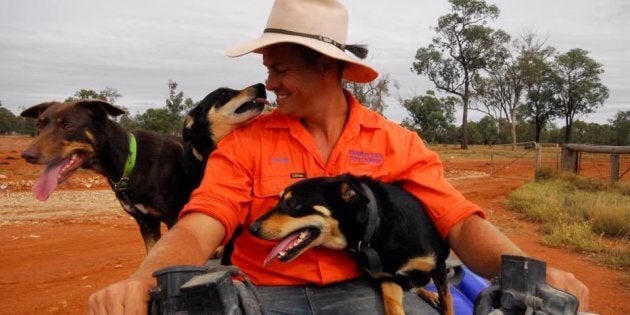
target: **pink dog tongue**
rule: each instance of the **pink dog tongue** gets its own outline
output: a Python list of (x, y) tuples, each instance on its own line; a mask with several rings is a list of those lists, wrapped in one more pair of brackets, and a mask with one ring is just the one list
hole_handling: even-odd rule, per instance
[(53, 190), (57, 187), (58, 181), (58, 175), (62, 166), (63, 166), (64, 162), (63, 161), (57, 164), (47, 166), (43, 174), (37, 181), (33, 187), (33, 192), (36, 198), (41, 201), (46, 201), (49, 197)]
[(256, 98), (255, 101), (256, 103), (260, 103), (268, 105), (270, 105), (269, 101), (267, 99), (263, 98)]
[(297, 232), (297, 233), (292, 234), (283, 239), (281, 242), (274, 247), (264, 261), (263, 266), (267, 266), (274, 258), (276, 258), (279, 253), (285, 249), (291, 244), (299, 237), (300, 233), (301, 232)]

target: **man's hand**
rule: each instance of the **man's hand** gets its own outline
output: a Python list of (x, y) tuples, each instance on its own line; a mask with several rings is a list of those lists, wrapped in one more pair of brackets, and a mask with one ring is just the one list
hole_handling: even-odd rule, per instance
[(203, 266), (208, 259), (223, 239), (225, 235), (225, 229), (220, 222), (204, 214), (198, 213), (191, 213), (180, 219), (156, 244), (151, 250), (137, 271), (128, 279), (109, 286), (93, 294), (89, 299), (88, 314), (118, 314), (122, 315), (137, 314), (147, 315), (150, 289), (157, 286), (157, 281), (151, 276), (154, 271), (170, 266), (179, 265), (194, 265)]
[(88, 314), (93, 315), (118, 314), (122, 315), (139, 314), (145, 315), (148, 313), (149, 289), (155, 287), (156, 283), (155, 279), (130, 279), (132, 278), (113, 284), (94, 293), (89, 297)]
[(589, 307), (589, 292), (588, 288), (571, 273), (554, 268), (548, 267), (546, 272), (547, 278), (546, 280), (548, 284), (556, 289), (564, 291), (573, 295), (579, 300), (579, 311), (587, 311)]
[[(472, 215), (453, 226), (449, 232), (448, 237), (449, 243), (460, 259), (473, 271), (488, 279), (490, 279), (500, 274), (501, 270), (501, 255), (505, 255), (528, 256), (492, 224), (476, 215)], [(554, 288), (567, 292), (575, 296), (580, 301), (579, 311), (585, 311), (589, 308), (588, 288), (571, 273), (557, 269), (548, 267), (547, 270), (547, 283)]]

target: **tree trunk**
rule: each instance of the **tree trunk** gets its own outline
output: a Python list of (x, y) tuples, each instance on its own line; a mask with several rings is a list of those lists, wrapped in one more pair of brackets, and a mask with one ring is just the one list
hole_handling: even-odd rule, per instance
[(535, 141), (538, 143), (540, 143), (542, 128), (542, 123), (540, 123), (538, 118), (536, 118), (535, 121)]
[(467, 150), (468, 148), (468, 140), (467, 125), (468, 103), (469, 101), (468, 96), (465, 91), (465, 95), (462, 97), (463, 107), (462, 129), (462, 138), (461, 149)]
[(571, 120), (567, 118), (565, 121), (565, 136), (564, 143), (570, 143), (572, 127), (572, 122)]
[(514, 117), (512, 117), (511, 126), (512, 148), (512, 150), (515, 151), (516, 149), (517, 142), (516, 123), (514, 119)]

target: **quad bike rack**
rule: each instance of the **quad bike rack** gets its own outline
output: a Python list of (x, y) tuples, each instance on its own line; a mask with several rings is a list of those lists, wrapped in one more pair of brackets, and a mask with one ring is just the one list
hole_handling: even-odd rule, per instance
[[(522, 315), (577, 315), (578, 301), (573, 295), (553, 288), (546, 284), (546, 262), (525, 257), (503, 255), (502, 260), (502, 268), (500, 276), (494, 279), (489, 286), (487, 281), (472, 272), (456, 259), (447, 260), (450, 288), (456, 315)], [(149, 310), (150, 315), (226, 314), (237, 315), (263, 314), (253, 287), (245, 275), (233, 266), (215, 265), (208, 267), (184, 266), (176, 266), (158, 270), (153, 274), (157, 279), (158, 286), (150, 292), (151, 300)], [(432, 291), (436, 289), (431, 283), (427, 288)], [(233, 280), (233, 276), (237, 276), (244, 281)]]

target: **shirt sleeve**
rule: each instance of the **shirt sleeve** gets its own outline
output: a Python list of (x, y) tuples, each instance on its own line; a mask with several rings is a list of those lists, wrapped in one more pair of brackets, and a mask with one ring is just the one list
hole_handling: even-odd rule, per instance
[(437, 153), (427, 148), (424, 143), (416, 133), (411, 134), (409, 143), (408, 162), (400, 177), (402, 187), (422, 201), (428, 213), (442, 237), (446, 237), (451, 228), (457, 223), (467, 217), (474, 214), (486, 219), (486, 215), (480, 207), (467, 199), (448, 182), (444, 175), (444, 169)]
[(222, 223), (226, 230), (226, 234), (223, 243), (227, 243), (237, 228), (245, 219), (247, 210), (251, 202), (252, 178), (251, 174), (252, 164), (251, 152), (247, 151), (248, 146), (243, 145), (240, 137), (234, 132), (223, 139), (211, 155), (206, 166), (203, 179), (199, 187), (192, 192), (189, 202), (185, 205), (180, 213), (180, 218), (192, 212), (203, 213), (212, 217)]

